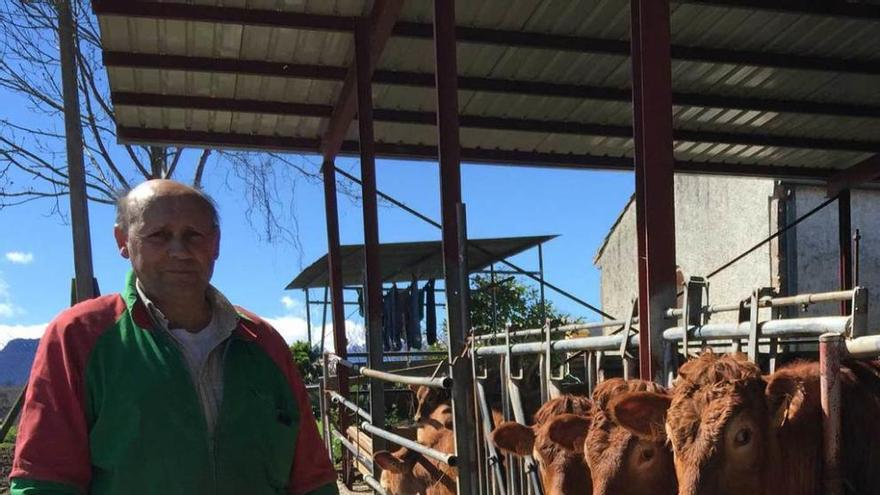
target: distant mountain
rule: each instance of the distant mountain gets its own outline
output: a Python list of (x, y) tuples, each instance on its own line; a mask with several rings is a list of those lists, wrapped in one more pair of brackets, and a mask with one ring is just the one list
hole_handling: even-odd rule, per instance
[(39, 339), (13, 339), (6, 344), (0, 351), (0, 386), (21, 386), (26, 384), (35, 355), (39, 341)]

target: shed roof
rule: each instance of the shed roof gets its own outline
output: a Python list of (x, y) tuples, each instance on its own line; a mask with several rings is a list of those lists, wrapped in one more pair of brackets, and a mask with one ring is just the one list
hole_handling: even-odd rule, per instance
[[(383, 282), (409, 282), (415, 278), (419, 280), (440, 279), (444, 278), (442, 241), (423, 241), (402, 243), (384, 243), (379, 246), (382, 277)], [(468, 267), (469, 273), (483, 269), (494, 263), (508, 258), (553, 239), (556, 235), (478, 239), (468, 239)], [(364, 245), (345, 245), (341, 247), (342, 284), (359, 286), (363, 284), (364, 264)], [(325, 254), (296, 276), (286, 289), (319, 288), (329, 286), (328, 260)]]
[[(763, 176), (820, 178), (864, 160), (880, 149), (880, 0), (825, 3), (773, 1), (688, 0), (672, 3), (672, 65), (676, 166), (679, 171)], [(95, 0), (120, 141), (126, 142), (318, 152), (353, 56), (353, 19), (370, 14), (372, 2), (361, 0), (197, 0), (187, 3)], [(632, 169), (628, 0), (461, 0), (457, 2), (459, 98), (463, 161), (594, 169)], [(431, 1), (407, 0), (378, 63), (373, 83), (376, 148), (378, 156), (435, 159), (435, 146)], [(357, 153), (357, 125), (350, 125), (341, 153)]]

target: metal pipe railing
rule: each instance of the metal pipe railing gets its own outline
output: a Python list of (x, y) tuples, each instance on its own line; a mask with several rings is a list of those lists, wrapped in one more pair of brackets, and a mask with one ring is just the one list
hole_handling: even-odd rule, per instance
[[(770, 298), (772, 297), (766, 297), (759, 299), (758, 307), (767, 308), (813, 304), (824, 302), (835, 302), (851, 300), (855, 293), (856, 289), (851, 290), (837, 291)], [(712, 314), (726, 312), (738, 311), (740, 307), (740, 303), (730, 303), (728, 304), (709, 305), (702, 308), (702, 314)], [(671, 308), (666, 311), (667, 318), (677, 318), (683, 316), (683, 308)]]
[[(851, 326), (851, 317), (839, 316), (835, 317), (823, 317), (771, 320), (759, 323), (762, 337), (818, 337), (824, 333), (844, 334)], [(575, 338), (549, 342), (550, 352), (601, 351), (618, 351), (625, 335), (615, 335)], [(723, 323), (689, 327), (691, 336), (698, 340), (748, 339), (750, 334), (750, 322), (741, 323)], [(529, 342), (510, 345), (510, 354), (515, 355), (542, 354), (547, 350), (548, 342)], [(474, 352), (481, 356), (505, 356), (509, 347), (503, 345), (494, 345), (477, 348)], [(663, 332), (664, 339), (670, 341), (683, 340), (683, 327), (672, 327)], [(638, 347), (638, 335), (628, 336), (630, 346)]]
[[(602, 351), (619, 350), (621, 342), (626, 337), (622, 335), (614, 335), (590, 337), (582, 337), (549, 342), (551, 352)], [(548, 343), (545, 341), (514, 344), (509, 347), (511, 355), (517, 355), (540, 354), (546, 352)], [(505, 356), (509, 350), (507, 345), (494, 345), (477, 348), (474, 352), (481, 356)], [(638, 335), (631, 335), (629, 345), (638, 347)]]
[(880, 335), (872, 335), (846, 340), (845, 342), (847, 357), (858, 359), (868, 359), (880, 356)]
[[(571, 324), (554, 327), (550, 329), (551, 334), (559, 333), (608, 328), (610, 327), (623, 326), (627, 323), (627, 320), (607, 320), (607, 321), (579, 324)], [(547, 330), (543, 328), (528, 329), (512, 331), (509, 335), (513, 338), (518, 337), (543, 336)], [(477, 341), (482, 341), (496, 339), (504, 339), (506, 334), (501, 332), (494, 332), (496, 333), (482, 334), (475, 337)], [(638, 318), (632, 320), (633, 325), (638, 323)]]
[(340, 404), (344, 406), (362, 418), (368, 421), (372, 421), (372, 417), (370, 413), (348, 400), (343, 397), (338, 393), (334, 391), (328, 391), (328, 396), (329, 394), (333, 403)]
[(387, 493), (381, 485), (376, 479), (369, 475), (365, 475), (363, 478), (364, 482), (368, 485), (377, 493), (380, 495), (387, 495)]
[[(850, 325), (852, 317), (839, 316), (835, 317), (822, 317), (770, 320), (758, 323), (761, 336), (765, 338), (774, 337), (818, 337), (825, 333), (845, 334)], [(712, 340), (747, 339), (750, 335), (750, 322), (742, 322), (740, 323), (711, 323), (700, 326), (689, 326), (689, 336), (697, 340)], [(663, 338), (668, 341), (678, 341), (684, 338), (684, 327), (675, 327), (664, 330)]]
[(383, 381), (409, 385), (418, 385), (436, 388), (450, 389), (453, 385), (453, 381), (452, 377), (445, 376), (433, 377), (426, 377), (408, 376), (375, 370), (363, 366), (360, 370), (361, 375)]
[(401, 436), (374, 426), (368, 422), (362, 422), (361, 429), (369, 433), (406, 448), (444, 463), (455, 468), (457, 461), (456, 454), (446, 453), (430, 448)]
[(345, 448), (371, 471), (373, 470), (374, 463), (372, 459), (363, 454), (364, 449), (360, 448), (352, 443), (340, 432), (334, 428), (331, 428), (331, 433), (341, 444)]
[(408, 376), (376, 370), (356, 364), (333, 354), (332, 359), (339, 364), (349, 369), (354, 373), (358, 373), (362, 376), (389, 382), (410, 385), (421, 385), (436, 388), (450, 389), (453, 384), (453, 378), (448, 376), (432, 377)]

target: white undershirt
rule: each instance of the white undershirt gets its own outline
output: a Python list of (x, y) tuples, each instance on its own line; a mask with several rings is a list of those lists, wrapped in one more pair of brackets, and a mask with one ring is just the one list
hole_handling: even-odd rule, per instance
[(169, 328), (169, 330), (182, 347), (188, 364), (193, 374), (194, 378), (199, 379), (201, 371), (209, 354), (218, 344), (222, 338), (216, 330), (216, 317), (213, 317), (209, 324), (198, 332), (191, 332), (181, 328)]

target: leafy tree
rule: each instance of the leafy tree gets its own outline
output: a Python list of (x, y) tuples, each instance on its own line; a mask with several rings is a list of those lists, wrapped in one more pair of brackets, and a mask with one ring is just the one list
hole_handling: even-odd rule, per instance
[(539, 290), (532, 286), (527, 285), (515, 277), (497, 278), (493, 284), (490, 276), (478, 275), (471, 278), (470, 309), (471, 326), (478, 329), (478, 333), (486, 333), (492, 329), (493, 325), (499, 330), (509, 323), (515, 328), (538, 328), (544, 325), (544, 318), (550, 318), (552, 326), (571, 321), (570, 316), (559, 311), (551, 301), (545, 301), (542, 309)]
[(321, 376), (320, 351), (318, 347), (311, 347), (306, 341), (296, 341), (289, 347), (294, 361), (298, 366), (303, 379), (307, 383), (315, 383), (319, 380)]

